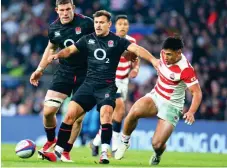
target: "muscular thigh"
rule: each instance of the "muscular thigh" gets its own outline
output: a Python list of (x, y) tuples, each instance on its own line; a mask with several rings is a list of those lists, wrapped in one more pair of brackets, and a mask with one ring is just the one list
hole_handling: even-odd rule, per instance
[(153, 100), (152, 99), (152, 98), (144, 96), (144, 97), (141, 98), (137, 101), (136, 101), (130, 110), (129, 114), (132, 113), (136, 113), (140, 118), (151, 117), (155, 116), (156, 115), (158, 111), (157, 112), (157, 108)]
[(93, 89), (94, 91), (92, 84), (89, 84), (91, 83), (85, 81), (74, 94), (72, 98), (72, 101), (74, 101), (80, 105), (83, 109), (85, 111), (90, 111), (96, 104), (96, 100), (93, 94)]
[(96, 99), (97, 103), (97, 110), (100, 111), (100, 108), (104, 105), (108, 105), (112, 107), (114, 110), (116, 103), (115, 105), (116, 97), (117, 88), (115, 84), (106, 85), (100, 84), (100, 87), (99, 85), (95, 85), (98, 87), (96, 87), (94, 95)]

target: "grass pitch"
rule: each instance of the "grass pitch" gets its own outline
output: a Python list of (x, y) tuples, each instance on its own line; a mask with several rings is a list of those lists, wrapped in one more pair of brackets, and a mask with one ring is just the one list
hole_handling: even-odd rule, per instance
[[(73, 148), (71, 155), (71, 159), (75, 161), (74, 163), (64, 163), (60, 162), (56, 163), (50, 162), (46, 160), (37, 160), (37, 151), (30, 159), (22, 159), (15, 155), (15, 145), (2, 144), (1, 149), (2, 158), (1, 159), (1, 167), (60, 167), (149, 167), (148, 162), (152, 153), (151, 151), (137, 151), (131, 150), (127, 151), (125, 157), (121, 160), (115, 160), (111, 157), (109, 165), (101, 165), (97, 162), (99, 162), (99, 157), (92, 157), (90, 149), (87, 147)], [(166, 152), (163, 156), (161, 161), (158, 167), (227, 167), (227, 155), (225, 154), (198, 153), (184, 153), (170, 152)]]

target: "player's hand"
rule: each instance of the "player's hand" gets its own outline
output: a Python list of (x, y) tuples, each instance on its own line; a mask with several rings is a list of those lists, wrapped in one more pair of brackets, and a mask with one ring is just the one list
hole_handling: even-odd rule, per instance
[(39, 82), (40, 79), (43, 74), (43, 72), (41, 71), (39, 71), (35, 70), (37, 71), (33, 72), (30, 78), (30, 83), (35, 86), (38, 86)]
[(48, 62), (49, 63), (50, 63), (54, 60), (58, 59), (58, 55), (56, 54), (48, 56), (48, 60), (47, 58)]
[(188, 112), (183, 115), (183, 119), (185, 119), (185, 123), (189, 125), (192, 125), (195, 121), (194, 114), (192, 112)]
[(129, 78), (135, 78), (138, 74), (138, 69), (132, 69), (129, 74)]

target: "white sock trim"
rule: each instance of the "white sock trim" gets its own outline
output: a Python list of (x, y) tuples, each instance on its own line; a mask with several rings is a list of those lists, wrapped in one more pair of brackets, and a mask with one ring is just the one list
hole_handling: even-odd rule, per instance
[(55, 147), (55, 151), (59, 152), (61, 155), (63, 153), (64, 149), (61, 147), (57, 145)]

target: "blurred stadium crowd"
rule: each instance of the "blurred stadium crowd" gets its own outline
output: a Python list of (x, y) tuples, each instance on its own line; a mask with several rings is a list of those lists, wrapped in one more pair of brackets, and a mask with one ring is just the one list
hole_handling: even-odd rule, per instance
[[(119, 14), (127, 14), (130, 20), (132, 26), (141, 26), (154, 25), (154, 32), (150, 35), (145, 35), (138, 33), (132, 34), (137, 40), (139, 44), (143, 46), (158, 57), (161, 47), (161, 43), (167, 36), (176, 33), (181, 34), (184, 39), (185, 44), (184, 53), (192, 63), (197, 73), (203, 92), (203, 100), (199, 110), (196, 114), (196, 119), (223, 120), (227, 120), (227, 50), (225, 46), (227, 46), (227, 0), (75, 0), (76, 8), (76, 12), (89, 16), (95, 11), (102, 9), (110, 10), (114, 15)], [(2, 105), (1, 110), (3, 116), (8, 116), (34, 114), (40, 114), (42, 109), (43, 101), (47, 87), (51, 79), (51, 75), (54, 71), (55, 65), (49, 67), (38, 88), (32, 87), (29, 83), (30, 74), (36, 69), (42, 56), (44, 50), (48, 41), (47, 34), (48, 25), (57, 18), (54, 9), (54, 1), (48, 0), (3, 0), (1, 8), (2, 11), (1, 20), (2, 27), (1, 32), (1, 43), (2, 47), (1, 54), (1, 61), (2, 83), (1, 89)], [(139, 76), (131, 81), (129, 88), (129, 93), (127, 103), (128, 110), (134, 102), (152, 89), (157, 78), (155, 70), (151, 66), (142, 60)], [(185, 111), (189, 107), (191, 98), (187, 92)]]

